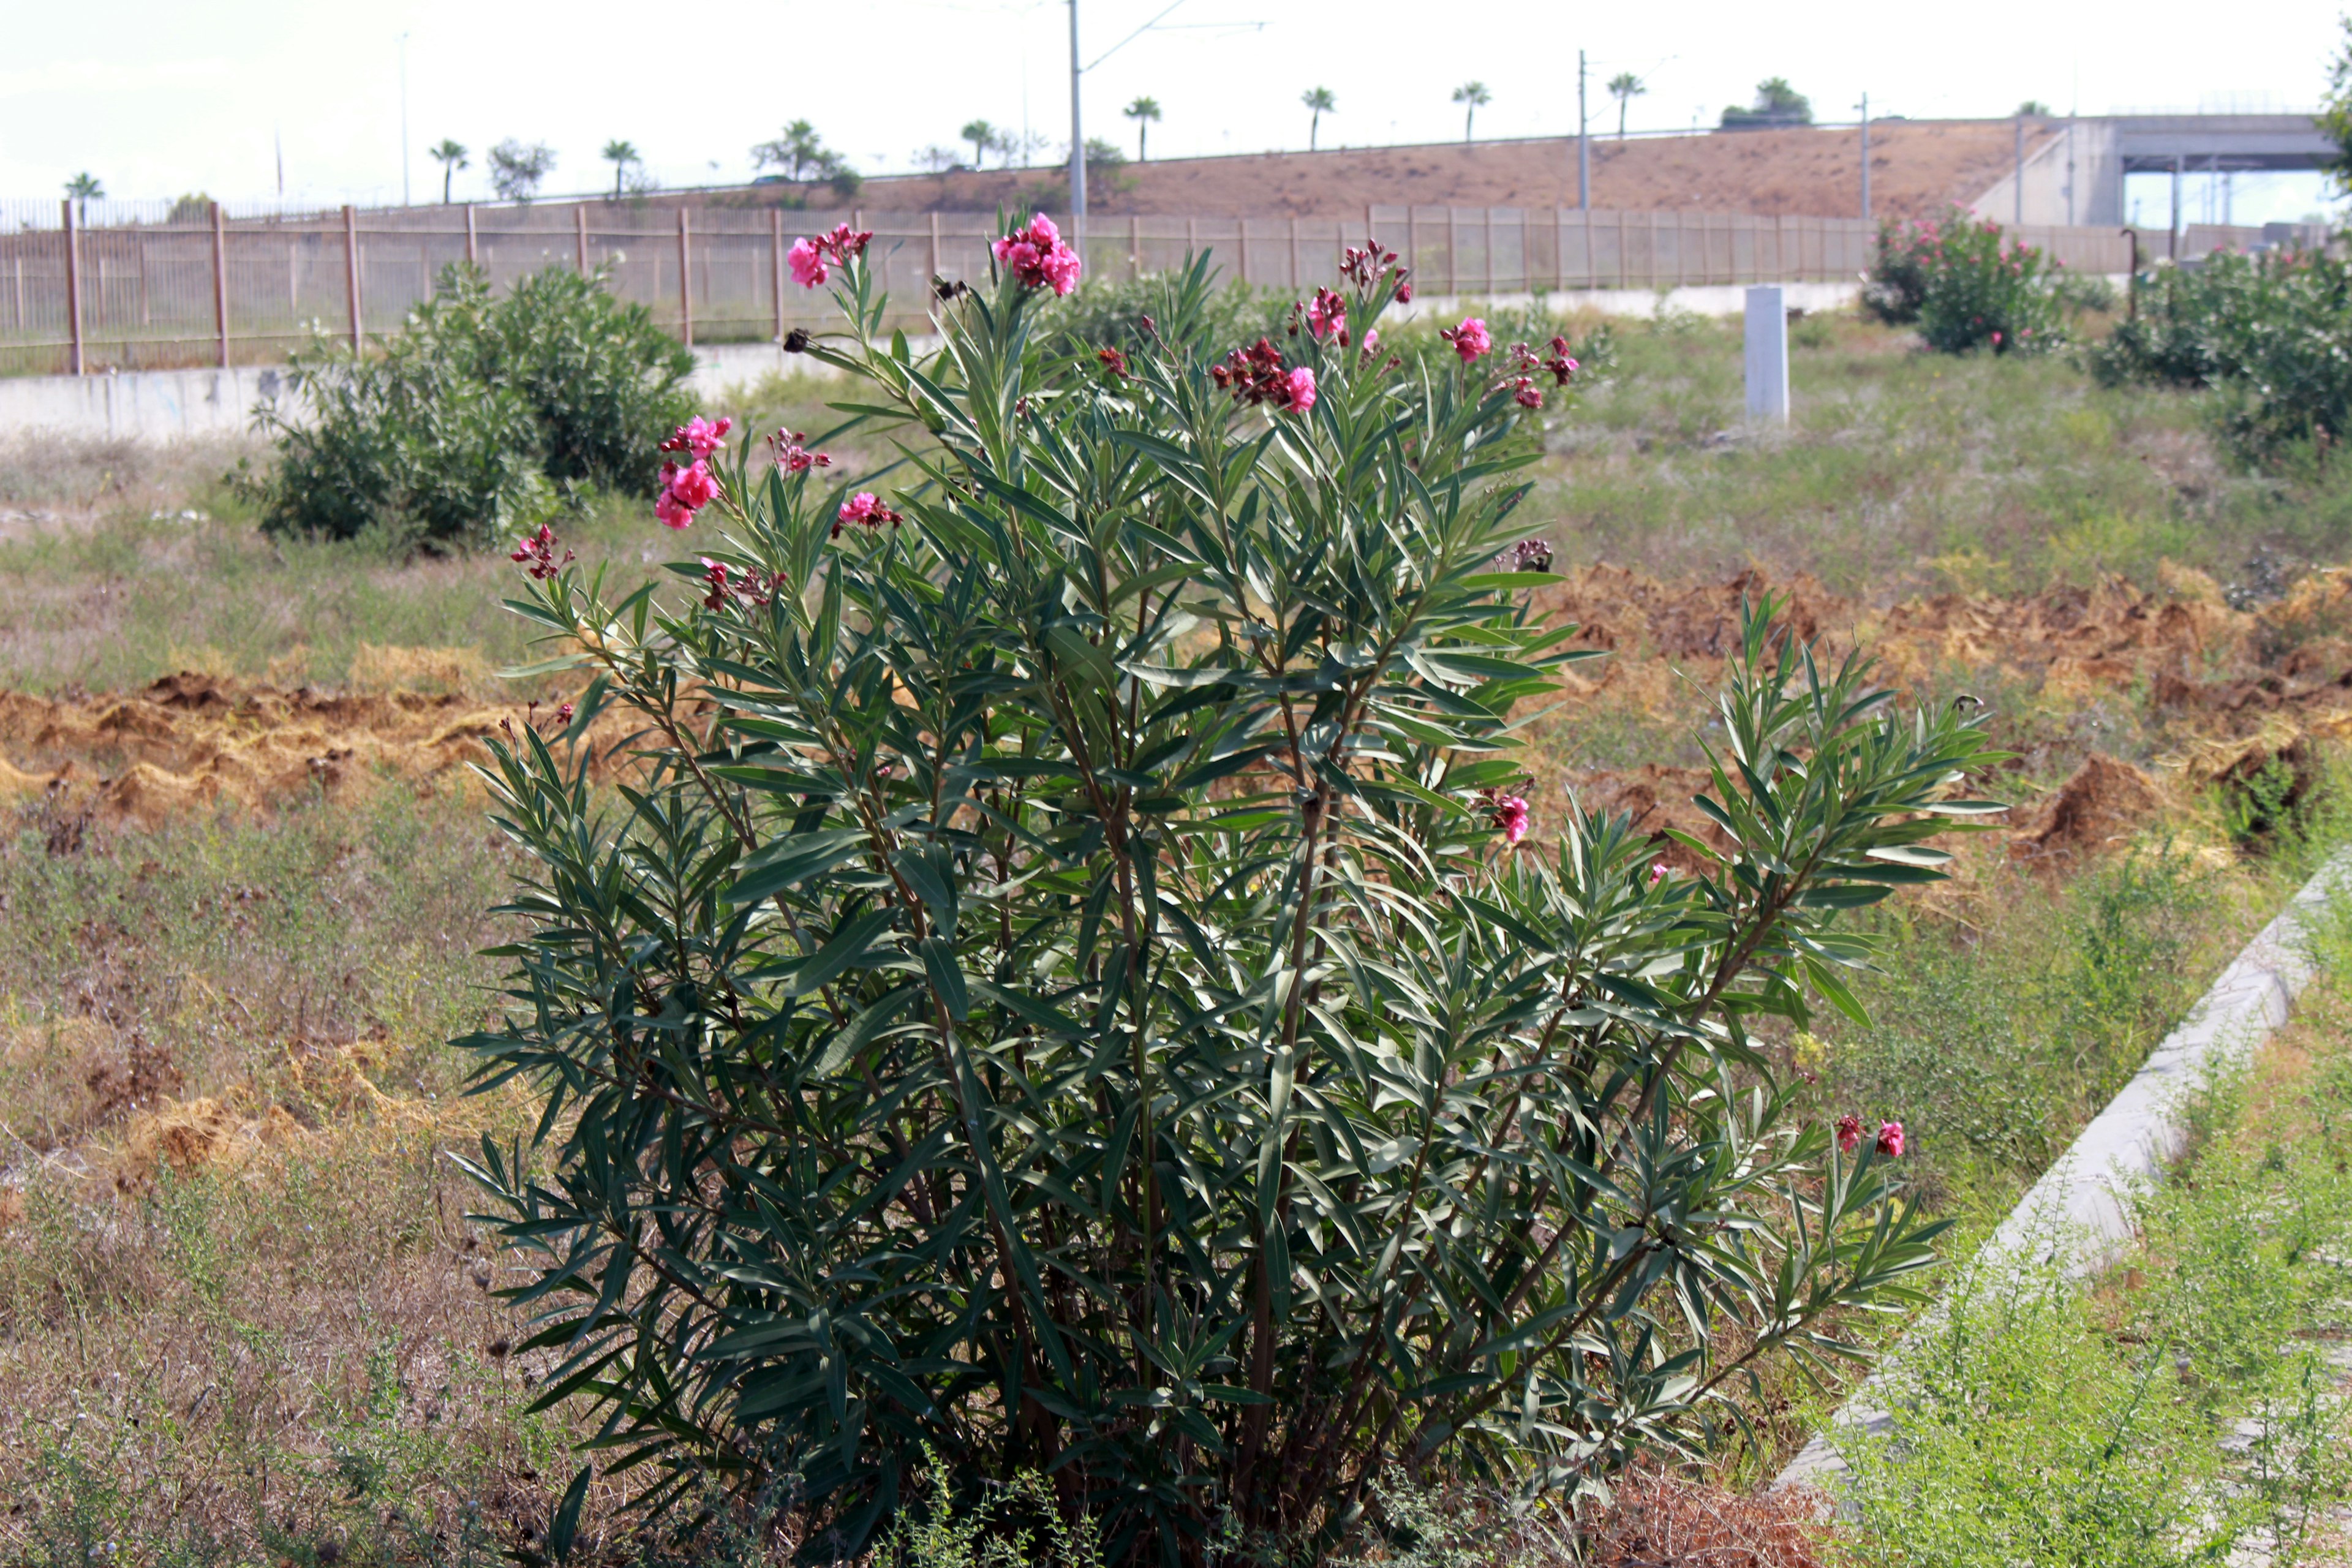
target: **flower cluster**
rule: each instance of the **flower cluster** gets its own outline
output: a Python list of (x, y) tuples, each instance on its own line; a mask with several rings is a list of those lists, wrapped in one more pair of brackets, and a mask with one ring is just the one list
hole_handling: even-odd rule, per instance
[(1235, 399), (1254, 405), (1270, 404), (1284, 412), (1304, 414), (1314, 406), (1318, 394), (1313, 371), (1304, 366), (1285, 371), (1280, 351), (1264, 337), (1249, 348), (1231, 351), (1223, 362), (1211, 368), (1214, 384), (1232, 393)]
[(555, 577), (562, 565), (574, 559), (573, 552), (566, 548), (560, 561), (555, 558), (554, 552), (560, 542), (548, 525), (542, 524), (535, 534), (523, 540), (510, 554), (510, 560), (524, 565), (527, 574), (533, 579), (542, 581)]
[(701, 557), (701, 563), (706, 569), (705, 582), (707, 589), (704, 605), (714, 611), (736, 603), (753, 607), (765, 606), (772, 599), (779, 577), (752, 569), (731, 570), (727, 563)]
[(859, 491), (841, 506), (831, 531), (831, 536), (837, 539), (847, 525), (856, 524), (870, 529), (877, 529), (886, 522), (894, 526), (903, 521), (902, 515), (887, 507), (871, 492)]
[(1363, 247), (1348, 247), (1343, 249), (1339, 270), (1343, 279), (1365, 286), (1370, 285), (1390, 268), (1394, 268), (1401, 281), (1409, 269), (1396, 266), (1400, 258), (1395, 251), (1384, 249), (1377, 239), (1373, 238)]
[(1495, 824), (1502, 831), (1507, 845), (1516, 847), (1525, 837), (1530, 824), (1530, 809), (1528, 802), (1517, 795), (1498, 795), (1491, 797), (1490, 805)]
[(718, 495), (718, 482), (704, 458), (698, 458), (691, 465), (684, 467), (673, 462), (664, 464), (660, 476), (662, 490), (655, 508), (656, 519), (669, 528), (681, 530), (692, 524), (693, 513)]
[(809, 452), (801, 445), (806, 438), (804, 434), (781, 428), (767, 440), (776, 467), (786, 473), (797, 475), (817, 468), (828, 468), (833, 463), (830, 455), (821, 452)]
[(787, 253), (787, 262), (796, 283), (810, 289), (827, 282), (830, 266), (845, 266), (851, 260), (863, 255), (873, 236), (871, 231), (854, 230), (843, 223), (828, 234), (797, 239)]
[(1125, 356), (1121, 351), (1115, 347), (1106, 347), (1097, 351), (1097, 359), (1115, 379), (1123, 379), (1129, 374), (1129, 368)]
[[(1875, 1148), (1880, 1154), (1892, 1158), (1901, 1157), (1906, 1151), (1906, 1140), (1903, 1124), (1898, 1121), (1890, 1121), (1880, 1124), (1875, 1136)], [(1835, 1136), (1841, 1151), (1851, 1154), (1858, 1146), (1863, 1135), (1861, 1119), (1851, 1113), (1840, 1115), (1834, 1125)]]
[(1342, 295), (1319, 286), (1307, 312), (1307, 324), (1312, 336), (1318, 340), (1336, 338), (1343, 348), (1349, 343), (1346, 301)]
[(1550, 572), (1554, 552), (1552, 545), (1546, 540), (1531, 537), (1517, 542), (1502, 552), (1496, 560), (1498, 569), (1512, 572)]
[(725, 437), (732, 426), (731, 418), (722, 417), (713, 424), (698, 416), (694, 416), (685, 426), (677, 427), (671, 437), (659, 444), (659, 451), (673, 453), (691, 453), (696, 459), (703, 458), (723, 446)]
[(1028, 226), (995, 241), (992, 248), (996, 258), (1025, 289), (1049, 285), (1057, 296), (1067, 296), (1076, 285), (1082, 267), (1078, 255), (1063, 242), (1055, 226), (1043, 214), (1034, 216)]
[(1463, 363), (1466, 364), (1493, 351), (1493, 342), (1487, 325), (1483, 319), (1469, 316), (1458, 327), (1441, 330), (1440, 336), (1452, 344)]

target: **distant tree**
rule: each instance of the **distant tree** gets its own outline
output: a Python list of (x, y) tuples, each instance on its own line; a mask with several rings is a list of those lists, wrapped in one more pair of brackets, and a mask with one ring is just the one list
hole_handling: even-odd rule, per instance
[(1301, 103), (1310, 110), (1310, 151), (1316, 150), (1321, 113), (1336, 111), (1336, 98), (1328, 87), (1317, 86), (1302, 94)]
[(774, 166), (787, 178), (795, 182), (828, 176), (845, 162), (825, 147), (810, 121), (797, 119), (786, 126), (778, 139), (754, 145), (751, 151), (756, 169)]
[(510, 137), (495, 145), (487, 155), (492, 185), (499, 198), (525, 205), (534, 199), (543, 180), (555, 164), (555, 155), (545, 143), (523, 143)]
[(444, 204), (448, 205), (451, 201), (452, 178), (456, 170), (469, 166), (467, 148), (453, 139), (446, 139), (428, 150), (428, 155), (444, 165)]
[(1475, 109), (1490, 102), (1490, 92), (1481, 81), (1472, 80), (1454, 89), (1451, 99), (1454, 103), (1465, 105), (1465, 142), (1472, 140)]
[(1621, 72), (1606, 83), (1607, 90), (1619, 100), (1620, 108), (1620, 141), (1624, 141), (1626, 134), (1627, 113), (1632, 98), (1645, 94), (1648, 90), (1644, 82), (1632, 72)]
[(961, 166), (962, 163), (959, 150), (932, 144), (917, 151), (916, 161), (920, 166), (932, 174), (944, 174)]
[(601, 158), (614, 164), (615, 169), (614, 199), (619, 199), (623, 194), (625, 175), (629, 168), (642, 162), (641, 156), (631, 142), (615, 139), (608, 142), (602, 150)]
[(1086, 143), (1086, 160), (1090, 177), (1098, 172), (1106, 175), (1115, 174), (1127, 163), (1122, 150), (1108, 141), (1098, 138), (1089, 138)]
[(105, 192), (100, 180), (86, 170), (70, 178), (63, 186), (65, 195), (76, 204), (78, 221), (87, 222), (87, 203), (93, 199), (104, 199)]
[(2049, 117), (2053, 112), (2048, 104), (2040, 100), (2029, 99), (2021, 103), (2015, 113), (2021, 118)]
[(1161, 109), (1155, 98), (1148, 96), (1138, 96), (1123, 111), (1124, 116), (1137, 121), (1139, 136), (1139, 163), (1148, 161), (1148, 131), (1150, 123), (1158, 122), (1161, 118)]
[(1730, 107), (1724, 110), (1720, 123), (1722, 129), (1743, 129), (1808, 125), (1813, 121), (1809, 98), (1796, 91), (1784, 77), (1771, 77), (1759, 83), (1751, 108)]
[(986, 153), (998, 144), (1002, 132), (989, 121), (983, 119), (976, 119), (964, 125), (960, 132), (961, 139), (971, 142), (973, 149), (972, 167), (979, 168), (984, 162)]

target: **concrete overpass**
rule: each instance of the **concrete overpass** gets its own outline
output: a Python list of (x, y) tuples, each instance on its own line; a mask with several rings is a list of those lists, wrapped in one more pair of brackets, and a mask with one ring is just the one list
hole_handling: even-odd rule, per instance
[(2175, 175), (2175, 212), (2179, 213), (2178, 177), (2191, 174), (2318, 170), (2341, 154), (2339, 149), (2318, 131), (2310, 116), (2299, 114), (2132, 114), (2074, 118), (2033, 118), (2018, 121), (2016, 169), (1969, 205), (1980, 214), (2001, 221), (2032, 224), (2105, 226), (2126, 222), (2126, 174), (2160, 173)]

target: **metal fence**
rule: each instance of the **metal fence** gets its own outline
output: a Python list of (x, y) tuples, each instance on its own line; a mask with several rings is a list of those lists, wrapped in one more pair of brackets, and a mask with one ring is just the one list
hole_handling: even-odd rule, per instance
[[(57, 226), (0, 234), (0, 374), (61, 374), (273, 360), (320, 334), (357, 343), (397, 329), (449, 264), (470, 260), (501, 286), (549, 266), (604, 269), (616, 294), (643, 303), (686, 342), (765, 341), (825, 319), (830, 301), (790, 282), (784, 253), (794, 237), (845, 222), (868, 229), (898, 325), (922, 321), (930, 279), (983, 277), (995, 220), (982, 214), (784, 210), (745, 200), (669, 206), (647, 199), (233, 216), (217, 207), (184, 202), (143, 220), (88, 226), (71, 207), (60, 208)], [(1336, 280), (1341, 249), (1372, 233), (1410, 259), (1420, 294), (1475, 296), (1591, 289), (1654, 289), (1762, 281), (1851, 280), (1867, 265), (1875, 230), (1866, 220), (1728, 214), (1378, 206), (1350, 217), (1128, 216), (1094, 219), (1084, 246), (1090, 278), (1132, 278), (1174, 268), (1191, 252), (1211, 251), (1226, 277), (1298, 293)], [(2024, 227), (2017, 232), (2076, 268), (2115, 273), (2129, 267), (2129, 242), (2109, 229)]]

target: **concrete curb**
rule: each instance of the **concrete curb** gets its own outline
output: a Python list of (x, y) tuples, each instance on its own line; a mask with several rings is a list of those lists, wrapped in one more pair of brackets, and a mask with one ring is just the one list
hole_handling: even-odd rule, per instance
[[(2287, 1020), (2295, 999), (2317, 972), (2306, 948), (2305, 920), (2352, 880), (2352, 847), (2337, 851), (2244, 948), (2137, 1072), (2026, 1194), (1968, 1267), (2014, 1259), (2042, 1265), (2055, 1262), (2069, 1278), (2087, 1277), (2119, 1256), (2134, 1238), (2124, 1195), (2137, 1183), (2160, 1172), (2184, 1152), (2187, 1130), (2179, 1114), (2185, 1097), (2214, 1068), (2244, 1062)], [(1848, 1467), (1832, 1442), (1839, 1431), (1885, 1435), (1893, 1421), (1881, 1404), (1885, 1369), (1882, 1367), (1850, 1397), (1772, 1482), (1772, 1490), (1798, 1484), (1832, 1487)], [(1944, 1310), (1940, 1302), (1928, 1310), (1931, 1322)]]

